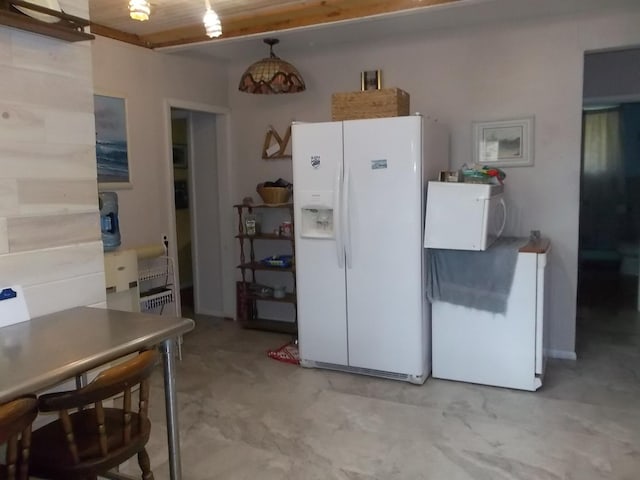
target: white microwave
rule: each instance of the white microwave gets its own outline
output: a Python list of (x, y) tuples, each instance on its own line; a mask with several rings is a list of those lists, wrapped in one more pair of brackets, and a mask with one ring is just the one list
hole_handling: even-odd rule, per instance
[(507, 218), (506, 205), (503, 198), (503, 186), (486, 184), (438, 182), (428, 182), (425, 222), (424, 248), (429, 248), (463, 250), (486, 250), (503, 232)]

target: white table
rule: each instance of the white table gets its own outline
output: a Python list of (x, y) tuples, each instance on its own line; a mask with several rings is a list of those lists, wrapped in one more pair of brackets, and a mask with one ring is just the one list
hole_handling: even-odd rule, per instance
[(177, 408), (175, 385), (175, 338), (193, 329), (195, 324), (189, 319), (85, 307), (78, 307), (0, 328), (0, 404), (22, 395), (39, 392), (123, 356), (143, 349), (161, 345), (163, 358), (166, 414), (170, 470), (170, 479), (181, 480), (181, 471)]

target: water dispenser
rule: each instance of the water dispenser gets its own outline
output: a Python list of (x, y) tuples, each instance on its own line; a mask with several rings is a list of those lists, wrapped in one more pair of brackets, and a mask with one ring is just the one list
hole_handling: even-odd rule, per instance
[(118, 200), (116, 192), (101, 192), (99, 195), (99, 204), (101, 231), (104, 251), (111, 251), (116, 249), (121, 243), (118, 215)]
[(301, 210), (301, 219), (300, 234), (302, 237), (313, 238), (334, 238), (333, 208), (321, 207), (303, 207)]

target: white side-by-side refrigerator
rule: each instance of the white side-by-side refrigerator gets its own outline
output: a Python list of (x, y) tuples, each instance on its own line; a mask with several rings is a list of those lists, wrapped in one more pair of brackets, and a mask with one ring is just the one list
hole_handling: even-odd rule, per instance
[(295, 123), (292, 128), (297, 304), (300, 358), (303, 366), (336, 369), (420, 383), (425, 381), (431, 370), (430, 331), (430, 310), (425, 295), (425, 274), (423, 239), (427, 180), (436, 179), (440, 171), (448, 169), (448, 133), (440, 124), (419, 115), (414, 116), (318, 123)]

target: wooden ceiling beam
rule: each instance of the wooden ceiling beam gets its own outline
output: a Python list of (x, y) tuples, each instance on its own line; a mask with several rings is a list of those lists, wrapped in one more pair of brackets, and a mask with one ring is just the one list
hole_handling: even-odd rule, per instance
[[(223, 34), (219, 39), (224, 39), (321, 24), (367, 17), (413, 9), (423, 8), (462, 1), (460, 0), (312, 0), (254, 14), (235, 15), (227, 17), (221, 16)], [(179, 45), (210, 40), (205, 34), (203, 25), (199, 23), (179, 28), (142, 36), (140, 39), (153, 48)]]
[(153, 48), (153, 45), (144, 39), (137, 35), (128, 33), (102, 25), (91, 22), (90, 27), (91, 31), (93, 34), (140, 46), (148, 48)]

